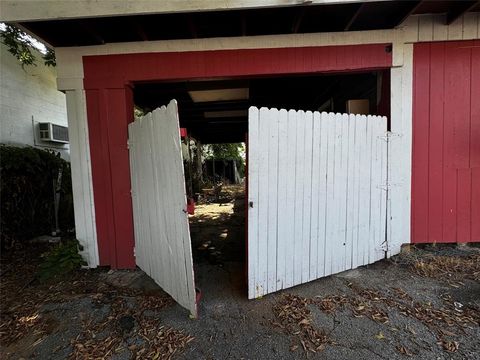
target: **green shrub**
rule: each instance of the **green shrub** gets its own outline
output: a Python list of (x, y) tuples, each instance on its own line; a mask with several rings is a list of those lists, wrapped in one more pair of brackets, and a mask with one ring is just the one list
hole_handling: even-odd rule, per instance
[(61, 276), (80, 268), (83, 265), (87, 265), (86, 263), (77, 251), (82, 250), (80, 245), (77, 240), (67, 240), (56, 245), (50, 250), (41, 256), (43, 259), (39, 267), (38, 278), (41, 282), (43, 282), (58, 276)]
[(18, 147), (1, 145), (0, 150), (0, 169), (1, 173), (0, 184), (0, 205), (1, 217), (0, 240), (2, 249), (8, 248), (19, 242), (23, 242), (35, 236), (47, 234), (55, 229), (54, 206), (54, 196), (53, 181), (57, 178), (59, 170), (63, 170), (59, 210), (59, 225), (61, 230), (65, 231), (74, 228), (73, 206), (71, 182), (70, 164), (61, 158), (58, 152), (37, 149), (32, 147)]

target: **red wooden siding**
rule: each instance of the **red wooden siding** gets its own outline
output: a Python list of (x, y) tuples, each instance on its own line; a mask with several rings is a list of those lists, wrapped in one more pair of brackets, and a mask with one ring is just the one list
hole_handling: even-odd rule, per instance
[(137, 81), (154, 81), (199, 78), (230, 77), (276, 74), (352, 71), (385, 69), (391, 67), (392, 55), (387, 50), (387, 44), (367, 45), (236, 50), (160, 53), (89, 56), (83, 58), (84, 72), (84, 84), (86, 91), (87, 107), (98, 244), (100, 256), (100, 265), (109, 265), (115, 268), (135, 268), (133, 249), (134, 244), (128, 151), (127, 146), (127, 125), (133, 115), (132, 94), (129, 85)]
[(480, 41), (456, 41), (452, 42), (418, 43), (414, 45), (413, 102), (413, 149), (412, 190), (412, 243), (460, 242), (480, 242)]

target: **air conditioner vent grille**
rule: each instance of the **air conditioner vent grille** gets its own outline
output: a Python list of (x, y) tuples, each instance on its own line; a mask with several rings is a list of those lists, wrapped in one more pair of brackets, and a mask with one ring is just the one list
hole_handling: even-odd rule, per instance
[(44, 141), (54, 142), (61, 143), (69, 143), (68, 131), (67, 127), (51, 123), (39, 123), (39, 129), (40, 139)]

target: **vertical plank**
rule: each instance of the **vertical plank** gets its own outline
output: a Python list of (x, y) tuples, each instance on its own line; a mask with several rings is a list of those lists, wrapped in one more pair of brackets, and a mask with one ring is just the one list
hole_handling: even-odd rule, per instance
[(168, 221), (164, 223), (166, 244), (171, 260), (171, 268), (169, 282), (171, 295), (177, 299), (185, 299), (185, 294), (183, 291), (183, 277), (184, 271), (180, 272), (181, 260), (180, 261), (181, 254), (178, 242), (181, 238), (177, 232), (177, 218), (181, 210), (175, 203), (173, 191), (175, 184), (175, 180), (179, 181), (175, 175), (175, 171), (173, 162), (174, 154), (174, 144), (172, 144), (171, 133), (168, 127), (168, 123), (173, 120), (168, 117), (166, 107), (162, 106), (162, 108), (154, 110), (153, 114), (153, 120), (158, 124), (160, 137), (157, 143), (159, 153), (162, 154), (163, 161), (162, 162), (163, 170), (161, 178), (162, 180), (161, 186), (165, 189), (169, 189), (171, 191), (163, 191), (163, 197), (165, 202), (162, 205), (163, 212)]
[(318, 122), (320, 126), (319, 159), (319, 168), (318, 177), (319, 181), (318, 216), (318, 238), (317, 261), (317, 277), (325, 276), (325, 263), (326, 243), (327, 239), (326, 232), (327, 193), (327, 169), (328, 147), (328, 138), (327, 119), (328, 115), (325, 113), (315, 113)]
[(463, 18), (459, 18), (447, 27), (448, 29), (447, 39), (451, 41), (452, 40), (461, 40), (463, 35)]
[[(466, 243), (471, 241), (471, 230), (472, 220), (475, 221), (471, 216), (472, 202), (472, 196), (471, 169), (457, 169), (457, 215), (457, 243)], [(476, 220), (480, 222), (480, 219)]]
[(433, 28), (433, 41), (440, 41), (444, 40), (448, 38), (448, 26), (445, 25), (445, 15), (438, 15), (434, 17)]
[[(99, 245), (97, 241), (96, 222), (96, 217), (93, 198), (93, 186), (91, 172), (91, 168), (87, 119), (85, 90), (68, 90), (66, 93), (66, 101), (70, 143), (71, 174), (76, 237), (84, 249), (81, 253), (87, 262), (88, 266), (93, 268), (99, 265)], [(99, 105), (96, 101), (95, 107)]]
[(360, 170), (359, 175), (360, 182), (359, 193), (359, 220), (357, 245), (358, 249), (357, 256), (358, 260), (357, 262), (359, 266), (366, 264), (366, 259), (368, 255), (369, 223), (369, 213), (370, 209), (369, 205), (370, 199), (370, 185), (369, 181), (370, 173), (370, 149), (368, 145), (367, 117), (364, 115), (357, 115), (356, 118), (358, 130), (360, 149), (360, 159), (359, 166)]
[(442, 174), (444, 164), (443, 160), (444, 122), (444, 107), (445, 95), (443, 91), (444, 87), (445, 61), (445, 43), (433, 43), (431, 46), (430, 71), (431, 74), (429, 91), (430, 95), (430, 104), (429, 111), (430, 117), (428, 133), (428, 177), (422, 180), (429, 182), (428, 191), (428, 242), (433, 243), (442, 242), (443, 238), (443, 213), (442, 209), (443, 203), (443, 178)]
[(175, 194), (178, 194), (178, 205), (177, 209), (181, 209), (180, 216), (177, 217), (179, 222), (183, 248), (183, 263), (181, 269), (186, 278), (184, 285), (186, 288), (188, 297), (186, 301), (190, 306), (190, 310), (192, 314), (197, 315), (195, 286), (193, 266), (193, 258), (191, 246), (190, 229), (188, 221), (187, 206), (187, 195), (185, 179), (183, 156), (181, 148), (180, 128), (178, 112), (178, 107), (176, 101), (171, 101), (167, 107), (167, 111), (169, 110), (171, 117), (175, 119), (175, 121), (170, 122), (171, 128), (171, 135), (175, 142), (176, 148), (175, 154), (176, 166), (177, 178), (184, 180), (177, 182), (180, 191), (176, 191)]
[(280, 290), (284, 288), (286, 280), (287, 266), (287, 254), (290, 252), (289, 245), (292, 239), (288, 237), (289, 224), (291, 220), (288, 215), (291, 202), (287, 202), (287, 187), (288, 179), (291, 178), (291, 168), (288, 159), (291, 149), (288, 144), (288, 112), (284, 109), (280, 109), (278, 115), (279, 116), (278, 123), (278, 194), (277, 215), (278, 219), (277, 252), (277, 277), (276, 290)]
[(346, 220), (345, 255), (345, 269), (349, 269), (353, 268), (352, 260), (353, 248), (353, 241), (355, 234), (356, 218), (354, 209), (356, 208), (355, 183), (358, 180), (355, 175), (355, 168), (356, 164), (355, 157), (355, 149), (356, 145), (355, 132), (355, 115), (351, 113), (348, 117), (348, 144), (347, 167), (347, 180), (346, 203)]
[(297, 164), (296, 139), (297, 113), (293, 110), (289, 110), (287, 116), (287, 147), (288, 151), (287, 160), (287, 164), (289, 173), (286, 184), (287, 188), (287, 192), (286, 197), (288, 226), (286, 230), (286, 238), (288, 243), (288, 247), (286, 251), (285, 262), (285, 281), (284, 288), (294, 286), (295, 243), (295, 199), (297, 172)]
[(296, 165), (295, 188), (295, 200), (294, 205), (295, 209), (294, 222), (294, 279), (294, 285), (300, 284), (302, 280), (302, 275), (303, 249), (302, 245), (303, 233), (303, 196), (305, 185), (304, 171), (305, 167), (304, 155), (305, 144), (304, 140), (305, 134), (305, 113), (299, 110), (296, 114)]
[(433, 39), (433, 18), (430, 16), (419, 16), (419, 41), (432, 41)]
[[(470, 114), (470, 168), (480, 168), (480, 141), (477, 139), (480, 139), (480, 101), (477, 100), (480, 99), (480, 40), (474, 41), (474, 46), (471, 50), (471, 75)], [(479, 27), (480, 25), (480, 14), (479, 17)], [(480, 221), (476, 222), (480, 224)]]
[(376, 237), (376, 228), (378, 225), (378, 205), (379, 207), (378, 197), (379, 187), (381, 184), (377, 182), (378, 176), (378, 153), (375, 118), (368, 114), (367, 119), (368, 140), (370, 151), (370, 164), (369, 195), (370, 196), (369, 203), (369, 226), (368, 249), (368, 255), (366, 263), (372, 263), (374, 262), (376, 246), (378, 240)]
[(457, 239), (457, 173), (455, 169), (459, 167), (464, 168), (469, 166), (468, 152), (469, 154), (470, 106), (470, 49), (464, 48), (465, 42), (449, 42), (445, 44), (445, 64), (449, 64), (445, 72), (445, 83), (444, 90), (446, 95), (444, 103), (444, 111), (448, 116), (448, 120), (444, 124), (444, 147), (443, 152), (444, 160), (443, 183), (444, 181), (443, 237), (443, 241), (450, 242), (455, 242)]
[(254, 107), (250, 107), (248, 117), (248, 144), (249, 148), (248, 155), (248, 174), (247, 178), (248, 184), (248, 203), (254, 205), (248, 207), (248, 256), (248, 298), (251, 299), (257, 297), (257, 292), (256, 285), (258, 278), (258, 195), (259, 173), (258, 165), (259, 147), (259, 113), (258, 109)]
[(360, 184), (362, 183), (361, 174), (362, 164), (361, 162), (365, 144), (364, 140), (362, 136), (363, 135), (361, 119), (360, 115), (352, 115), (351, 120), (354, 124), (354, 136), (355, 140), (353, 164), (353, 176), (354, 180), (353, 185), (352, 201), (353, 206), (352, 211), (353, 211), (352, 236), (352, 256), (351, 254), (352, 269), (360, 265), (359, 254), (360, 249), (359, 247), (360, 225)]
[[(388, 192), (382, 188), (381, 190), (380, 213), (380, 217), (379, 240), (381, 251), (380, 251), (378, 259), (384, 258), (385, 256), (389, 256), (388, 252), (389, 250), (388, 244), (387, 229), (387, 215), (388, 193), (391, 191), (388, 188)], [(380, 139), (379, 140), (381, 147), (381, 155), (380, 171), (381, 173), (380, 182), (382, 185), (390, 185), (390, 180), (388, 177), (388, 143)], [(387, 133), (387, 118), (383, 116), (384, 117), (378, 117), (379, 125), (379, 133), (383, 138)]]
[[(129, 124), (128, 128), (129, 138), (129, 157), (131, 173), (132, 193), (132, 206), (133, 210), (134, 230), (134, 234), (136, 242), (137, 243), (141, 237), (139, 213), (140, 213), (140, 200), (137, 193), (138, 186), (138, 175), (137, 164), (136, 157), (137, 159), (136, 150), (136, 137), (135, 139), (136, 131), (135, 132), (138, 122)], [(136, 255), (136, 260), (138, 264), (138, 261), (141, 256), (138, 252)], [(136, 249), (137, 252), (141, 249)]]
[(268, 212), (267, 255), (267, 293), (275, 292), (277, 288), (277, 254), (278, 250), (277, 243), (278, 224), (277, 223), (278, 215), (277, 211), (278, 195), (278, 153), (279, 149), (278, 134), (278, 109), (270, 109), (266, 115), (266, 117), (260, 120), (266, 122), (268, 129), (268, 137), (266, 138), (268, 157), (268, 188), (263, 190), (267, 192), (268, 200)]
[(336, 128), (335, 114), (331, 113), (326, 114), (322, 113), (325, 118), (327, 133), (327, 164), (326, 177), (327, 181), (326, 188), (327, 199), (326, 204), (326, 235), (325, 242), (324, 265), (324, 275), (327, 276), (332, 274), (332, 261), (333, 253), (335, 250), (335, 223), (336, 219), (335, 208), (335, 160), (336, 156), (335, 151), (337, 150), (335, 146), (336, 140)]
[(312, 169), (313, 147), (313, 113), (308, 111), (303, 113), (305, 126), (304, 135), (304, 167), (303, 180), (304, 178), (303, 191), (302, 242), (302, 256), (301, 279), (302, 283), (309, 281), (310, 264), (311, 244), (311, 215), (312, 211), (311, 207), (312, 201)]
[[(259, 269), (257, 281), (257, 297), (262, 296), (267, 293), (268, 263), (268, 210), (268, 190), (269, 186), (268, 171), (268, 159), (269, 155), (268, 148), (269, 124), (267, 120), (269, 109), (262, 107), (260, 110), (259, 122), (258, 163), (259, 169), (264, 169), (259, 175), (258, 202), (258, 257), (258, 269)], [(267, 173), (264, 172), (267, 168)]]
[[(162, 277), (163, 284), (177, 294), (176, 285), (171, 283), (176, 280), (174, 272), (176, 271), (173, 261), (174, 261), (170, 248), (167, 231), (169, 224), (163, 212), (159, 211), (164, 206), (169, 203), (165, 193), (162, 188), (166, 183), (166, 177), (170, 176), (166, 167), (166, 162), (162, 160), (167, 150), (163, 146), (167, 144), (163, 141), (164, 132), (163, 127), (163, 121), (169, 120), (162, 118), (160, 111), (153, 111), (152, 116), (153, 129), (151, 133), (155, 140), (154, 162), (155, 166), (155, 194), (152, 194), (156, 200), (157, 213), (159, 230), (156, 234), (157, 245), (161, 250), (155, 253), (162, 265), (161, 268), (162, 274), (158, 275)], [(161, 111), (165, 111), (164, 106)]]
[[(471, 187), (472, 191), (471, 196), (471, 242), (480, 242), (480, 140), (480, 101), (477, 100), (480, 98), (480, 40), (476, 40), (472, 49), (471, 68), (471, 99), (470, 103), (471, 107), (470, 151), (470, 166), (472, 174)], [(480, 15), (477, 13), (477, 18), (480, 36)]]
[(310, 242), (309, 259), (309, 273), (308, 282), (317, 278), (318, 256), (319, 241), (320, 237), (319, 220), (319, 207), (324, 205), (319, 202), (319, 197), (321, 183), (320, 174), (320, 158), (321, 154), (320, 150), (321, 142), (321, 130), (320, 115), (317, 111), (312, 114), (313, 119), (312, 123), (313, 127), (312, 132), (312, 157), (311, 180), (311, 188), (310, 233), (309, 244)]
[(428, 238), (428, 151), (429, 138), (428, 135), (430, 112), (430, 99), (428, 95), (430, 87), (430, 44), (416, 44), (414, 48), (414, 65), (413, 108), (413, 152), (412, 197), (412, 240), (417, 243), (427, 242)]
[(472, 205), (471, 214), (471, 242), (480, 242), (480, 220), (479, 222), (480, 216), (480, 167), (476, 166), (471, 169), (472, 173), (471, 190), (471, 207)]
[(386, 203), (386, 182), (384, 178), (384, 170), (387, 164), (384, 160), (386, 142), (383, 137), (386, 135), (386, 128), (380, 116), (372, 116), (371, 119), (374, 131), (372, 135), (373, 146), (375, 150), (374, 167), (374, 171), (372, 171), (372, 199), (373, 197), (372, 221), (374, 232), (372, 238), (374, 239), (372, 255), (369, 263), (372, 263), (384, 257), (384, 248), (385, 234), (386, 216), (384, 211)]
[(348, 133), (349, 128), (348, 125), (348, 114), (337, 114), (336, 121), (339, 122), (340, 135), (337, 139), (339, 147), (340, 153), (338, 173), (335, 173), (335, 181), (338, 191), (335, 192), (338, 194), (337, 201), (338, 212), (337, 227), (336, 253), (335, 256), (337, 258), (336, 265), (334, 269), (335, 272), (340, 272), (346, 269), (346, 249), (346, 240), (347, 190), (347, 186), (348, 140), (349, 142)]
[(467, 40), (472, 39), (476, 39), (478, 38), (477, 29), (477, 21), (478, 13), (470, 12), (468, 12), (463, 15), (463, 34), (462, 39)]

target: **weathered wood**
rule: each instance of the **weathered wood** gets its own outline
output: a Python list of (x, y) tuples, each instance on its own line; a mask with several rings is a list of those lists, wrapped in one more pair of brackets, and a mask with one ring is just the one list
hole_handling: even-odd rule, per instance
[(157, 109), (129, 125), (130, 170), (131, 168), (133, 212), (135, 237), (136, 264), (158, 283), (157, 284), (168, 293), (180, 304), (196, 316), (196, 301), (191, 244), (186, 206), (186, 189), (179, 131), (178, 111), (176, 101), (171, 101), (168, 106)]
[(339, 272), (374, 262), (385, 256), (386, 220), (387, 142), (385, 138), (388, 122), (385, 117), (297, 111), (251, 108), (249, 115), (249, 201), (257, 205), (248, 209), (249, 239), (248, 250), (249, 298), (253, 298)]

